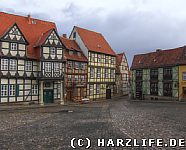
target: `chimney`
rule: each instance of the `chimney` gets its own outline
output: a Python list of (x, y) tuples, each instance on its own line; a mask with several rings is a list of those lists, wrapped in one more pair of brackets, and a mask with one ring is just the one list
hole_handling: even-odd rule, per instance
[(28, 21), (28, 24), (31, 24), (31, 15), (29, 13), (27, 17)]
[(157, 52), (163, 51), (160, 49), (156, 49), (156, 53)]
[(61, 35), (65, 38), (67, 38), (67, 34), (65, 34)]

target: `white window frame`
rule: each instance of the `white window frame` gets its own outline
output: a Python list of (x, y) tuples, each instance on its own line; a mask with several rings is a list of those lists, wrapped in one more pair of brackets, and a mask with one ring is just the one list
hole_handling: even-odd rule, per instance
[(100, 86), (101, 88), (100, 84), (97, 84), (96, 87), (96, 94), (100, 94)]
[(10, 84), (9, 87), (9, 96), (15, 96), (16, 90), (16, 86), (12, 84)]
[(55, 55), (56, 53), (56, 48), (54, 47), (50, 47), (50, 55)]
[(9, 70), (13, 71), (17, 70), (17, 60), (15, 59), (10, 59), (9, 62)]
[(1, 87), (1, 97), (5, 97), (8, 96), (8, 84), (2, 84)]
[(26, 61), (26, 71), (32, 71), (32, 61)]
[(8, 70), (8, 59), (1, 59), (1, 70)]
[(75, 75), (74, 77), (74, 81), (77, 82), (78, 82), (78, 78), (79, 80), (78, 75)]
[(91, 62), (95, 62), (95, 55), (96, 54), (92, 53), (91, 52), (90, 57)]
[(56, 62), (54, 64), (54, 72), (60, 72), (60, 63)]
[(89, 88), (89, 93), (90, 91), (89, 95), (92, 96), (93, 96), (94, 92), (94, 85), (90, 85)]
[[(101, 78), (101, 68), (97, 68), (97, 78)], [(98, 71), (99, 69), (99, 73)]]
[(39, 85), (36, 84), (32, 85), (32, 95), (38, 95), (38, 86)]
[(45, 66), (44, 64), (45, 70), (45, 72), (51, 72), (52, 69), (51, 62), (44, 62)]
[(111, 57), (111, 64), (115, 64), (115, 57)]
[(105, 78), (108, 79), (109, 77), (109, 70), (107, 69), (105, 69)]
[(114, 70), (113, 69), (109, 70), (111, 71), (110, 76), (111, 74), (111, 78), (115, 78), (114, 74)]
[(85, 80), (85, 76), (82, 75), (81, 78), (81, 82), (84, 82)]
[(75, 62), (75, 69), (79, 69), (80, 63), (79, 62)]
[(186, 81), (186, 72), (183, 72), (182, 76), (182, 80), (185, 81)]
[(18, 45), (16, 44), (18, 43), (10, 43), (10, 49), (14, 51), (17, 50)]
[(90, 78), (94, 78), (94, 71), (95, 73), (94, 69), (95, 68), (90, 68)]
[(72, 75), (68, 75), (67, 77), (68, 81), (72, 81)]
[(102, 61), (101, 54), (98, 54), (97, 59), (98, 59), (98, 63), (101, 63)]

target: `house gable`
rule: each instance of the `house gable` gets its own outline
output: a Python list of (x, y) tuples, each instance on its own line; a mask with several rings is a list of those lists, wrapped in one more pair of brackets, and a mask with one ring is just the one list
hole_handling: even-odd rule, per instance
[(10, 42), (8, 41), (14, 42), (23, 43), (28, 45), (28, 43), (25, 37), (21, 31), (16, 23), (2, 36), (1, 40), (3, 41), (7, 41)]

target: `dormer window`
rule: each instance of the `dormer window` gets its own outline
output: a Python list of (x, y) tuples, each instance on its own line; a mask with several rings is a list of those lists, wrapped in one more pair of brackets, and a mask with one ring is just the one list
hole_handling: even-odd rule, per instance
[(56, 50), (55, 47), (51, 47), (50, 50), (50, 55), (55, 55), (56, 54)]
[(78, 54), (76, 55), (81, 56), (81, 53), (79, 52), (76, 53)]
[(17, 50), (17, 43), (11, 43), (11, 50)]
[(73, 55), (73, 51), (70, 50), (69, 53), (69, 55)]

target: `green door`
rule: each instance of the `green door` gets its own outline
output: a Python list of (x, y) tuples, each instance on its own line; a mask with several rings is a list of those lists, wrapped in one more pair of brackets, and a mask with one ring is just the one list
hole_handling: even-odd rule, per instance
[(53, 90), (44, 90), (44, 97), (43, 95), (44, 99), (44, 103), (53, 103), (54, 98), (53, 95)]

